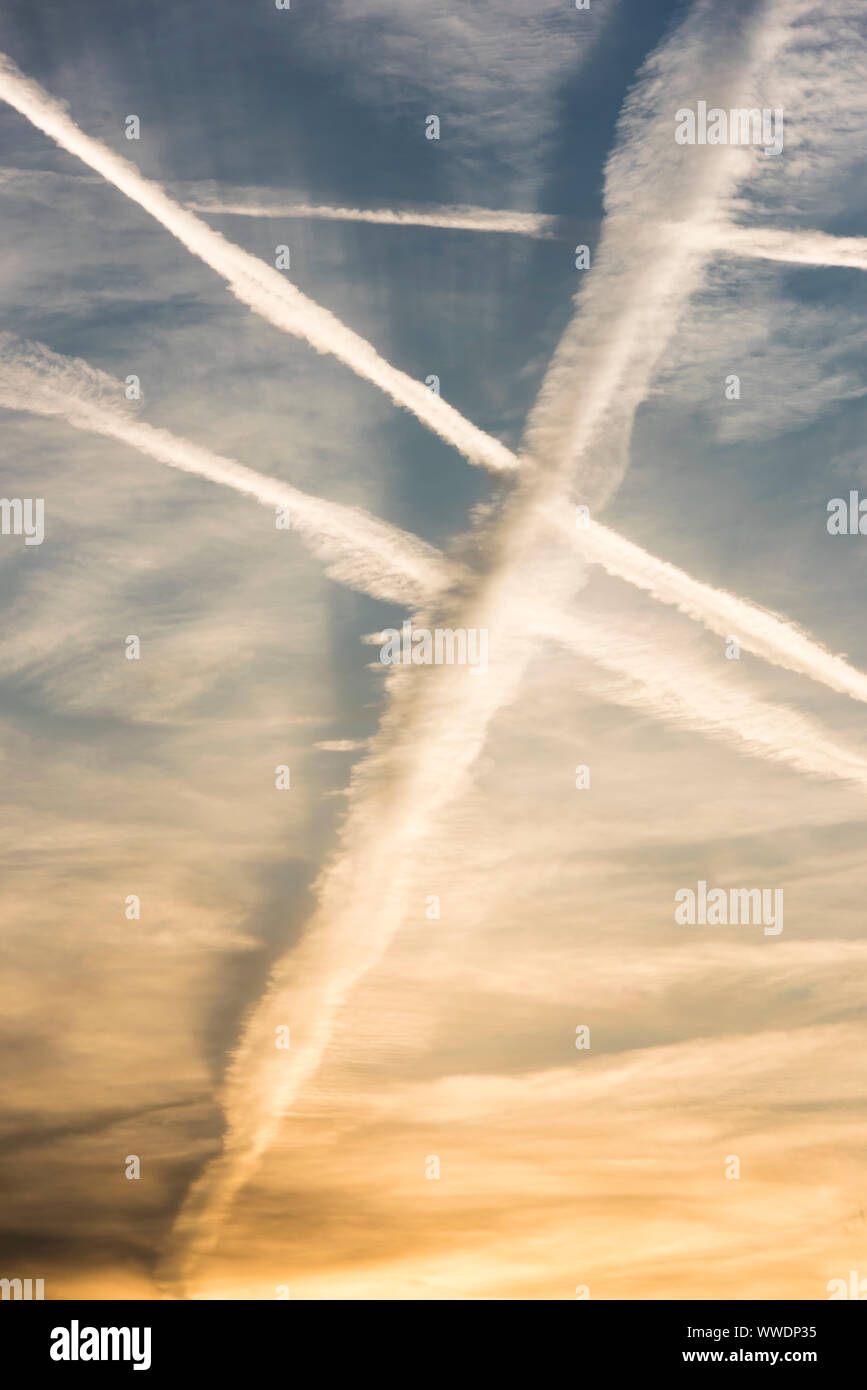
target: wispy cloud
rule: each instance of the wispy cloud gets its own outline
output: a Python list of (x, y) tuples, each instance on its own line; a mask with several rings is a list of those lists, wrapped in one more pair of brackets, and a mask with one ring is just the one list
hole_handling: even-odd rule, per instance
[[(376, 105), (388, 94), (400, 111), (439, 113), (443, 123), (443, 142), (448, 142), (449, 167), (439, 167), (434, 177), (446, 184), (456, 175), (471, 189), (488, 180), (498, 189), (508, 188), (514, 201), (528, 202), (537, 197), (545, 175), (546, 157), (557, 137), (561, 93), (592, 62), (601, 41), (620, 17), (621, 0), (595, 0), (587, 10), (556, 0), (538, 0), (530, 12), (521, 0), (477, 0), (471, 5), (454, 4), (452, 0), (430, 0), (421, 10), (397, 0), (339, 0), (336, 19), (330, 18), (328, 52), (342, 55), (341, 78), (351, 90)], [(358, 45), (370, 45), (372, 36), (380, 36), (370, 62), (357, 63)]]

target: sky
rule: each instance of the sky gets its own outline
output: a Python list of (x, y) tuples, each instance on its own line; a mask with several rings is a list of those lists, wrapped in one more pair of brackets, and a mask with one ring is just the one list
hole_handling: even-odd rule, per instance
[[(867, 493), (865, 376), (867, 16), (858, 0), (590, 0), (507, 1), (298, 0), (291, 3), (8, 0), (0, 24), (0, 389), (2, 498), (44, 502), (44, 536), (18, 534), (0, 505), (0, 750), (3, 862), (0, 1123), (0, 1278), (44, 1278), (46, 1299), (819, 1299), (866, 1260), (864, 1047), (867, 634), (861, 616), (867, 539), (829, 529), (834, 500)], [(486, 634), (486, 666), (382, 662), (386, 633), (412, 628)], [(780, 112), (781, 145), (678, 142), (678, 111)], [(762, 911), (744, 923), (680, 906), (724, 894), (763, 891)]]

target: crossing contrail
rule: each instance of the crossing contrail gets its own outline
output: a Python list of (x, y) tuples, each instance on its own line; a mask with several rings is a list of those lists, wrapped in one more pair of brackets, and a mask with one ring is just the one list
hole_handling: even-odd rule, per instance
[[(39, 344), (0, 333), (0, 407), (61, 419), (75, 428), (113, 438), (160, 463), (229, 488), (270, 508), (288, 508), (293, 529), (336, 581), (365, 594), (419, 608), (434, 604), (449, 585), (469, 577), (458, 562), (416, 537), (362, 510), (321, 499), (137, 418), (133, 410), (121, 408), (122, 384), (83, 360), (62, 356)], [(527, 627), (584, 656), (620, 679), (599, 689), (600, 697), (624, 704), (654, 719), (681, 719), (697, 730), (742, 745), (745, 751), (775, 759), (812, 774), (861, 781), (865, 771), (859, 759), (835, 745), (809, 721), (743, 692), (722, 694), (695, 660), (677, 652), (668, 638), (664, 665), (649, 657), (641, 630), (620, 621), (548, 606), (524, 614)], [(720, 610), (720, 631), (733, 626), (736, 616), (745, 630), (744, 614), (732, 607)], [(636, 564), (635, 582), (649, 588), (646, 571)], [(772, 616), (752, 609), (749, 616), (767, 620)]]
[[(533, 455), (489, 540), (489, 567), (458, 595), (437, 596), (435, 610), (452, 621), (480, 610), (501, 642), (495, 679), (472, 681), (465, 670), (436, 671), (436, 680), (410, 685), (405, 670), (390, 676), (391, 703), (370, 753), (358, 769), (340, 850), (319, 879), (317, 910), (301, 946), (276, 965), (268, 990), (248, 1018), (227, 1082), (225, 1151), (192, 1188), (174, 1233), (191, 1256), (216, 1235), (218, 1222), (274, 1137), (286, 1109), (318, 1066), (333, 1030), (337, 1010), (361, 975), (379, 960), (404, 916), (407, 871), (434, 821), (464, 785), (493, 717), (513, 695), (537, 636), (518, 630), (514, 617), (527, 597), (562, 608), (575, 582), (569, 553), (554, 566), (544, 549), (551, 531), (543, 516), (575, 462), (584, 459), (601, 434), (624, 437), (684, 297), (684, 282), (698, 283), (699, 252), (685, 267), (669, 254), (655, 270), (649, 288), (626, 275), (578, 400), (565, 399), (570, 372), (575, 390), (578, 327), (559, 356), (529, 436)], [(149, 212), (190, 250), (224, 278), (235, 296), (273, 324), (340, 358), (478, 464), (497, 472), (515, 472), (517, 456), (379, 356), (371, 345), (289, 284), (278, 272), (227, 241), (107, 147), (83, 134), (58, 103), (5, 59), (0, 62), (0, 96)], [(719, 590), (707, 606), (703, 587), (677, 571), (650, 579), (640, 565), (664, 565), (594, 522), (581, 543), (598, 550), (594, 562), (640, 573), (645, 587), (712, 626), (719, 621)], [(767, 652), (792, 660), (794, 627), (777, 618), (785, 632), (770, 628), (763, 638)], [(798, 656), (814, 678), (827, 681), (829, 655), (801, 634), (807, 650)], [(274, 1025), (289, 1018), (300, 1041), (291, 1054), (274, 1054)], [(644, 363), (638, 353), (648, 323), (658, 329)], [(600, 478), (600, 493), (617, 485), (616, 468)], [(545, 413), (556, 395), (559, 403), (545, 424)]]
[[(339, 1009), (358, 980), (380, 960), (405, 916), (407, 892), (422, 844), (467, 781), (492, 719), (513, 697), (539, 636), (527, 631), (524, 612), (552, 604), (560, 611), (577, 586), (573, 545), (558, 544), (545, 512), (561, 495), (577, 443), (586, 448), (636, 359), (626, 339), (641, 332), (641, 315), (630, 302), (613, 310), (623, 320), (607, 337), (578, 410), (583, 422), (576, 431), (574, 410), (567, 411), (567, 449), (532, 449), (514, 489), (478, 537), (486, 558), (480, 572), (459, 595), (445, 595), (424, 617), (454, 626), (486, 626), (495, 656), (485, 678), (473, 680), (464, 668), (432, 667), (425, 681), (412, 680), (412, 668), (394, 668), (389, 678), (390, 702), (366, 758), (356, 766), (339, 848), (316, 885), (317, 905), (304, 940), (276, 965), (265, 993), (247, 1019), (224, 1089), (225, 1132), (223, 1150), (191, 1187), (174, 1229), (168, 1268), (186, 1280), (214, 1244), (227, 1211), (277, 1135), (284, 1116), (318, 1066), (331, 1039)], [(676, 262), (670, 258), (657, 284), (654, 312), (678, 295)], [(274, 1048), (274, 1030), (290, 1019), (299, 1021), (299, 1046), (280, 1055)], [(696, 7), (702, 19), (712, 11), (707, 3)]]
[[(320, 499), (137, 418), (132, 410), (121, 407), (122, 384), (82, 360), (61, 356), (45, 346), (0, 334), (0, 407), (60, 419), (75, 428), (113, 438), (160, 463), (233, 490), (269, 508), (289, 508), (292, 528), (336, 581), (365, 594), (415, 607), (431, 606), (449, 585), (468, 577), (457, 562), (416, 537), (360, 509)], [(549, 606), (524, 613), (527, 627), (594, 662), (618, 679), (590, 687), (603, 699), (626, 705), (651, 718), (682, 722), (701, 732), (741, 746), (742, 751), (783, 762), (810, 774), (863, 782), (867, 770), (857, 757), (834, 744), (821, 729), (800, 716), (745, 693), (723, 693), (692, 656), (682, 652), (668, 638), (664, 665), (649, 654), (642, 630), (621, 621)], [(731, 625), (731, 613), (721, 619)]]
[(307, 297), (279, 271), (230, 242), (200, 218), (169, 197), (161, 185), (144, 177), (136, 166), (99, 141), (85, 134), (67, 113), (62, 104), (21, 71), (7, 55), (0, 55), (0, 96), (64, 149), (83, 161), (151, 215), (195, 255), (224, 279), (233, 294), (253, 311), (279, 329), (305, 340), (319, 352), (332, 354), (358, 374), (381, 388), (395, 403), (413, 412), (421, 422), (457, 449), (471, 462), (495, 472), (512, 472), (516, 466), (515, 456), (496, 440), (474, 426), (425, 385), (390, 365), (371, 345), (324, 308)]
[[(296, 289), (276, 270), (229, 242), (173, 200), (157, 184), (145, 179), (136, 167), (81, 131), (56, 101), (6, 57), (0, 55), (0, 96), (68, 151), (75, 154), (152, 215), (196, 255), (223, 275), (238, 298), (277, 326), (306, 339), (318, 350), (331, 352), (414, 413), (472, 462), (487, 464), (495, 471), (514, 472), (520, 465), (519, 457), (418, 383), (384, 361), (366, 341)], [(788, 622), (691, 578), (593, 521), (581, 540), (586, 558), (672, 604), (718, 633), (722, 614), (735, 604), (737, 621), (743, 624), (744, 644), (768, 660), (864, 700), (867, 678)], [(647, 308), (631, 309), (631, 302), (642, 304), (643, 287), (630, 284), (632, 300), (623, 304), (624, 323), (611, 339), (612, 354), (600, 353), (600, 365), (593, 368), (598, 398), (579, 416), (576, 403), (567, 404), (584, 338), (577, 327), (569, 330), (558, 351), (530, 423), (530, 443), (562, 459), (578, 446), (588, 447), (610, 411), (617, 411), (621, 431), (630, 429), (632, 414), (648, 384), (647, 372), (641, 368), (623, 396), (618, 392), (635, 360), (635, 339), (643, 343), (642, 324)], [(681, 301), (682, 268), (676, 258), (658, 272), (657, 312), (666, 314)], [(603, 481), (602, 492), (606, 495), (616, 483), (612, 474)], [(595, 300), (583, 308), (593, 315)]]

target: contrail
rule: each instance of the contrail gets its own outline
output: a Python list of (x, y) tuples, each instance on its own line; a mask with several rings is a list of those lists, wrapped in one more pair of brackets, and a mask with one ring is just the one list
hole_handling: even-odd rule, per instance
[(161, 429), (144, 423), (121, 407), (123, 386), (80, 359), (59, 356), (45, 346), (0, 333), (0, 407), (61, 418), (76, 428), (114, 438), (166, 465), (228, 487), (268, 507), (289, 509), (290, 528), (325, 565), (329, 577), (370, 595), (412, 606), (430, 599), (455, 580), (460, 569), (420, 539), (369, 515), (362, 509), (323, 500)]
[(660, 560), (599, 523), (590, 520), (585, 530), (577, 529), (564, 518), (564, 506), (550, 511), (562, 533), (572, 535), (585, 558), (608, 572), (651, 594), (654, 598), (672, 606), (722, 637), (735, 636), (742, 647), (778, 666), (806, 676), (856, 700), (867, 701), (867, 675), (849, 665), (844, 658), (833, 654), (791, 621), (731, 594), (695, 579), (672, 564)]
[(753, 757), (775, 761), (810, 776), (847, 781), (867, 792), (867, 760), (831, 739), (817, 723), (788, 707), (762, 699), (745, 690), (726, 688), (708, 661), (700, 661), (681, 641), (666, 636), (664, 658), (660, 660), (660, 646), (640, 623), (585, 613), (556, 611), (551, 607), (526, 617), (533, 628), (612, 674), (613, 682), (582, 671), (582, 693), (631, 708), (643, 716), (688, 729), (735, 747)]
[(603, 198), (605, 217), (591, 272), (580, 278), (574, 314), (556, 349), (527, 424), (523, 449), (534, 458), (559, 459), (579, 484), (579, 500), (596, 513), (616, 491), (627, 469), (633, 424), (690, 297), (702, 287), (715, 245), (704, 229), (724, 220), (736, 191), (755, 173), (757, 152), (734, 144), (717, 147), (709, 160), (702, 151), (681, 147), (674, 140), (670, 92), (692, 92), (699, 71), (704, 90), (713, 90), (721, 105), (739, 105), (784, 35), (786, 16), (771, 2), (756, 10), (769, 18), (767, 27), (727, 29), (727, 18), (712, 1), (698, 0), (679, 28), (676, 52), (667, 45), (647, 60), (637, 85), (629, 94), (618, 122), (618, 143), (606, 166)]
[[(237, 297), (279, 327), (304, 338), (320, 351), (329, 351), (408, 408), (471, 461), (510, 472), (520, 467), (517, 456), (422, 386), (380, 358), (371, 345), (299, 291), (272, 268), (231, 243), (173, 201), (134, 166), (82, 132), (53, 98), (0, 54), (0, 95), (64, 148), (90, 165), (157, 219), (190, 250), (226, 278)], [(643, 300), (645, 286), (629, 280), (629, 300), (619, 304), (620, 292), (615, 296), (616, 315), (627, 327), (606, 331), (579, 397), (586, 407), (581, 415), (567, 401), (575, 393), (576, 353), (583, 354), (583, 332), (570, 328), (554, 360), (529, 426), (530, 444), (567, 463), (579, 443), (586, 451), (612, 411), (622, 436), (631, 429), (631, 418), (649, 383), (648, 363), (662, 352), (662, 340), (644, 354), (633, 343), (645, 343), (648, 309)], [(747, 622), (751, 606), (695, 581), (593, 522), (585, 540), (589, 558), (673, 604), (718, 632), (720, 599), (743, 605), (742, 616)], [(850, 693), (863, 690), (865, 678), (793, 627), (778, 619), (762, 624), (760, 654), (768, 660)], [(664, 256), (661, 268), (654, 273), (653, 318), (666, 317), (666, 342), (683, 301), (687, 272), (677, 257)], [(596, 296), (581, 308), (590, 317), (606, 320), (610, 308)], [(595, 493), (606, 498), (620, 479), (606, 470)], [(581, 496), (593, 496), (592, 480), (586, 480)], [(747, 642), (757, 630), (749, 622), (745, 628)], [(651, 573), (661, 580), (655, 589), (646, 580)]]
[[(475, 679), (465, 666), (390, 667), (389, 703), (366, 757), (353, 768), (347, 817), (341, 830), (340, 847), (314, 886), (317, 904), (303, 940), (274, 967), (268, 988), (247, 1019), (221, 1096), (226, 1120), (223, 1151), (192, 1186), (177, 1221), (168, 1258), (168, 1277), (188, 1282), (216, 1239), (225, 1213), (273, 1141), (286, 1112), (320, 1064), (340, 1007), (357, 980), (376, 964), (405, 919), (425, 841), (444, 812), (465, 787), (493, 716), (513, 698), (536, 639), (509, 626), (519, 597), (527, 594), (527, 575), (479, 575), (472, 593), (437, 604), (436, 619), (449, 627), (486, 626), (494, 649), (488, 672)], [(275, 1047), (275, 1029), (284, 1024), (291, 1027), (291, 1049), (282, 1052)], [(569, 582), (573, 584), (573, 559), (568, 555)]]
[(421, 383), (387, 363), (371, 344), (301, 292), (283, 274), (224, 238), (205, 222), (169, 197), (160, 185), (144, 177), (135, 165), (84, 133), (67, 114), (62, 104), (26, 75), (5, 55), (0, 54), (0, 96), (64, 149), (87, 164), (157, 220), (191, 252), (223, 278), (237, 299), (276, 327), (305, 340), (319, 352), (333, 355), (358, 374), (378, 386), (397, 404), (413, 412), (419, 420), (462, 453), (471, 462), (495, 472), (512, 472), (516, 466), (515, 456), (499, 442), (467, 421), (461, 414)]
[[(409, 226), (522, 235), (534, 239), (555, 240), (564, 220), (560, 215), (515, 212), (466, 206), (444, 207), (430, 211), (419, 209), (356, 209), (317, 204), (264, 202), (236, 200), (224, 193), (185, 202), (187, 209), (206, 214), (349, 221), (382, 225)], [(821, 267), (846, 267), (867, 270), (867, 238), (837, 236), (810, 229), (795, 230), (742, 226), (723, 220), (718, 223), (659, 223), (661, 232), (706, 254), (721, 252), (744, 258), (762, 259)]]
[(254, 201), (252, 193), (248, 192), (245, 198), (222, 193), (185, 202), (185, 206), (192, 211), (210, 214), (349, 221), (381, 225), (408, 226), (512, 234), (538, 239), (554, 239), (560, 219), (554, 215), (515, 212), (466, 206), (442, 207), (435, 209), (356, 209), (317, 204)]
[[(821, 267), (844, 267), (867, 270), (867, 238), (837, 236), (810, 229), (792, 231), (767, 227), (743, 227), (729, 222), (704, 227), (698, 235), (714, 251), (734, 256)], [(671, 224), (671, 234), (689, 241), (696, 236), (695, 230), (679, 225)]]

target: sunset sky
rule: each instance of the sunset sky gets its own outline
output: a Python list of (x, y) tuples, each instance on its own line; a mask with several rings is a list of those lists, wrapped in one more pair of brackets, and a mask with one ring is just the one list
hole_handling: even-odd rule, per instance
[[(7, 0), (0, 24), (0, 490), (4, 499), (44, 499), (44, 540), (0, 533), (0, 762), (4, 851), (0, 1015), (0, 1277), (44, 1278), (46, 1299), (827, 1299), (829, 1281), (867, 1267), (865, 1080), (867, 635), (862, 613), (867, 535), (829, 533), (829, 503), (867, 495), (867, 144), (867, 15), (861, 0), (537, 0), (292, 0), (291, 9), (221, 0)], [(382, 664), (383, 633), (412, 626), (486, 633), (489, 666)], [(783, 145), (677, 142), (677, 111), (782, 112)], [(779, 923), (675, 920), (676, 893), (782, 893)]]

